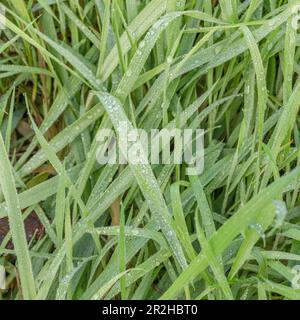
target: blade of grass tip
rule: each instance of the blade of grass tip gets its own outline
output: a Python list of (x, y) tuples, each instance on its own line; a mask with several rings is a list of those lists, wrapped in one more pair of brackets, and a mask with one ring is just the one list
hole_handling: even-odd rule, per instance
[(180, 184), (176, 183), (171, 186), (170, 191), (172, 207), (174, 219), (174, 227), (178, 234), (178, 237), (182, 244), (191, 262), (195, 257), (195, 251), (193, 247), (188, 228), (186, 224), (185, 217), (182, 206), (181, 198), (180, 193)]
[[(275, 213), (275, 208), (274, 204), (272, 204), (262, 210), (262, 215), (258, 217), (255, 224), (253, 228), (248, 229), (245, 234), (245, 238), (235, 258), (228, 277), (231, 281), (237, 273), (241, 268), (245, 262), (249, 257), (254, 246), (261, 236), (261, 232), (264, 232), (270, 225), (274, 219)], [(258, 233), (256, 226), (260, 229)]]
[(213, 218), (212, 212), (211, 210), (204, 191), (203, 186), (198, 176), (189, 176), (189, 179), (191, 183), (192, 189), (196, 199), (201, 216), (201, 219), (203, 227), (204, 228), (207, 239), (210, 239), (215, 232), (216, 230)]
[(93, 296), (91, 300), (100, 300), (105, 298), (105, 297), (114, 286), (124, 275), (133, 271), (135, 269), (132, 269), (128, 270), (124, 271), (126, 272), (120, 273), (114, 277), (100, 288), (97, 293)]
[(225, 297), (229, 300), (233, 300), (233, 295), (225, 275), (224, 272), (223, 267), (220, 261), (218, 261), (218, 258), (213, 251), (213, 250), (208, 242), (202, 229), (200, 225), (198, 217), (196, 215), (195, 220), (196, 230), (199, 241), (203, 254), (205, 255), (208, 262), (214, 274), (215, 278), (223, 292)]
[(143, 277), (138, 287), (131, 298), (133, 300), (145, 300), (147, 299), (147, 295), (151, 289), (152, 285), (153, 286), (158, 275), (161, 270), (160, 266), (159, 268), (158, 268), (147, 274)]
[(242, 123), (240, 129), (238, 142), (236, 150), (233, 157), (231, 166), (226, 184), (225, 194), (223, 203), (222, 212), (223, 213), (225, 213), (226, 208), (229, 195), (229, 188), (231, 184), (233, 176), (236, 171), (236, 167), (238, 166), (240, 149), (241, 149), (243, 145), (245, 140), (246, 124), (245, 118), (243, 118)]
[(68, 294), (70, 283), (71, 283), (73, 278), (78, 271), (88, 262), (88, 260), (92, 260), (91, 258), (83, 262), (79, 263), (79, 265), (61, 279), (56, 293), (55, 300), (66, 300), (66, 295)]
[[(147, 156), (143, 152), (143, 161), (144, 159), (146, 164), (130, 164), (130, 167), (138, 183), (145, 198), (148, 202), (151, 211), (158, 222), (162, 231), (166, 238), (174, 255), (182, 268), (185, 269), (187, 265), (182, 248), (174, 230), (171, 225), (171, 218), (170, 213), (167, 207), (159, 186), (152, 170), (147, 160)], [(97, 96), (109, 115), (115, 129), (119, 136), (123, 134), (122, 131), (124, 128), (122, 124), (127, 127), (130, 132), (133, 128), (126, 115), (119, 100), (107, 93), (95, 92)], [(139, 150), (144, 150), (140, 142), (138, 139)]]
[[(213, 236), (209, 241), (210, 246), (214, 251), (216, 255), (220, 255), (228, 246), (231, 242), (241, 231), (255, 220), (259, 216), (262, 209), (281, 194), (287, 185), (294, 181), (300, 174), (300, 168), (297, 168), (285, 176), (279, 179), (261, 192), (255, 196), (236, 213), (222, 225), (222, 226)], [(203, 254), (201, 252), (191, 263), (186, 270), (185, 269), (168, 290), (162, 295), (160, 299), (169, 299), (177, 295), (185, 285), (207, 268), (208, 264)]]
[(7, 155), (7, 154), (2, 136), (0, 133), (0, 168), (1, 176), (0, 183), (6, 202), (8, 212), (8, 216), (10, 228), (17, 258), (20, 276), (22, 293), (25, 300), (30, 300), (34, 299), (36, 295), (36, 291), (29, 251), (26, 238), (22, 215), (20, 208), (17, 192), (14, 181), (13, 171)]
[(32, 208), (36, 213), (40, 221), (44, 227), (45, 228), (45, 232), (49, 237), (55, 246), (57, 246), (57, 239), (56, 234), (51, 225), (51, 223), (43, 210), (39, 205), (37, 205)]
[(65, 248), (60, 248), (59, 250), (54, 252), (54, 258), (50, 260), (46, 263), (41, 271), (38, 276), (41, 283), (41, 284), (38, 290), (36, 298), (38, 300), (44, 300), (47, 298), (49, 291), (52, 286), (60, 266), (62, 263), (65, 256)]

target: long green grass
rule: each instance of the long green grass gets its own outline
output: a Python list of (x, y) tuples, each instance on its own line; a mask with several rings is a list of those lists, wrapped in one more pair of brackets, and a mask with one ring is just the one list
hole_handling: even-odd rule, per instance
[[(300, 261), (300, 73), (299, 0), (29, 0), (1, 0), (0, 17), (0, 219), (8, 218), (10, 229), (0, 244), (0, 264), (4, 266), (7, 274), (5, 290), (0, 290), (0, 299), (130, 299), (257, 300), (300, 299), (299, 267)], [(150, 129), (205, 129), (205, 170), (200, 176), (188, 176), (186, 164), (134, 165), (100, 165), (97, 161), (98, 144), (97, 134), (104, 128), (118, 131), (121, 121), (131, 128)], [(27, 242), (23, 220), (33, 212), (37, 214), (45, 230), (44, 237)], [(8, 249), (7, 244), (12, 238), (14, 249)]]

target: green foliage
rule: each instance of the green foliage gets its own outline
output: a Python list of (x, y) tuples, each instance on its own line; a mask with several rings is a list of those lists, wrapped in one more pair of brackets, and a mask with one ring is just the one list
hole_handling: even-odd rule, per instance
[[(300, 120), (299, 116), (300, 98), (300, 43), (298, 23), (300, 0), (258, 1), (225, 0), (221, 1), (131, 0), (58, 1), (44, 0), (29, 1), (2, 0), (5, 15), (0, 13), (0, 22), (5, 26), (0, 35), (0, 219), (8, 217), (10, 230), (0, 245), (0, 254), (8, 275), (6, 290), (0, 292), (0, 299), (293, 299), (300, 299), (300, 290), (293, 288), (294, 266), (300, 262)], [(205, 129), (205, 170), (200, 176), (188, 176), (186, 165), (99, 165), (96, 158), (98, 148), (97, 135), (102, 128), (113, 128), (117, 133), (121, 122), (125, 122), (129, 128), (152, 129)], [(34, 210), (46, 230), (43, 237), (27, 242), (23, 219)], [(6, 246), (11, 238), (14, 245), (13, 249)]]

